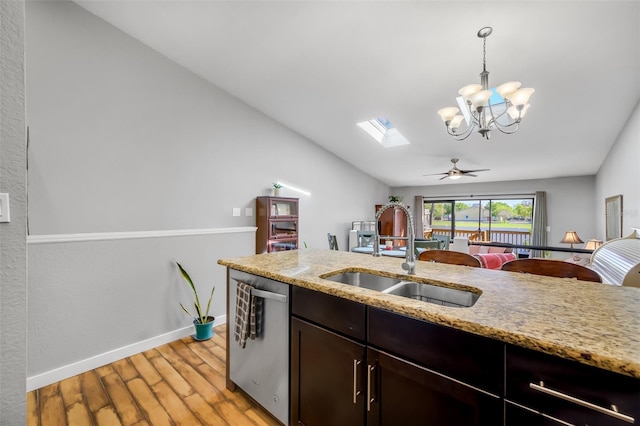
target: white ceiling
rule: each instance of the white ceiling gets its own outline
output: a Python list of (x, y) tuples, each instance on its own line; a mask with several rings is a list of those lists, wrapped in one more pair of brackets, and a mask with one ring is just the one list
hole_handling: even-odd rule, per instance
[[(546, 178), (595, 174), (640, 97), (640, 1), (631, 1), (291, 1), (78, 1), (84, 8), (333, 153), (359, 169), (392, 186), (407, 186)], [(482, 66), (482, 40), (475, 35), (484, 26), (493, 26), (493, 33), (487, 40), (487, 67), (491, 86), (515, 79), (536, 90), (519, 133), (505, 136), (494, 131), (489, 142), (475, 134), (460, 142), (448, 136), (436, 110), (454, 105), (459, 87), (478, 82)], [(385, 150), (355, 124), (377, 116), (388, 117), (412, 144)], [(451, 157), (460, 157), (460, 169), (490, 168), (475, 178), (438, 181), (439, 177), (422, 175), (449, 170)]]

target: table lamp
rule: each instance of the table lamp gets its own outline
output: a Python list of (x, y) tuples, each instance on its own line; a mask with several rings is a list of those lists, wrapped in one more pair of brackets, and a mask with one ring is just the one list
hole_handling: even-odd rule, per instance
[(602, 241), (596, 239), (592, 239), (587, 241), (584, 247), (585, 250), (594, 250), (598, 248), (598, 247), (602, 245)]
[(566, 243), (570, 244), (570, 248), (573, 249), (573, 244), (578, 244), (583, 242), (579, 237), (575, 231), (570, 230), (566, 232), (563, 238), (560, 242), (561, 243)]

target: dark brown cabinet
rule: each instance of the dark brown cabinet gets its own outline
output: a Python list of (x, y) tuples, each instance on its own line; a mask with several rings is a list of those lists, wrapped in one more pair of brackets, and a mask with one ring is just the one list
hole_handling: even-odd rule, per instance
[(364, 425), (364, 379), (363, 368), (366, 354), (364, 345), (295, 317), (291, 321), (291, 344), (292, 348), (291, 367), (291, 419), (293, 424), (310, 426), (339, 425)]
[(256, 199), (256, 253), (258, 254), (279, 251), (298, 249), (298, 198), (276, 197), (263, 196)]
[[(418, 418), (421, 425), (500, 425), (503, 420), (503, 402), (502, 397), (482, 389), (483, 382), (487, 380), (486, 387), (501, 391), (504, 361), (502, 344), (490, 345), (484, 350), (476, 350), (480, 337), (321, 293), (298, 287), (292, 287), (291, 349), (291, 423), (308, 426), (321, 425), (415, 425)], [(448, 376), (449, 370), (458, 378)], [(400, 345), (395, 337), (403, 339)], [(455, 352), (467, 348), (468, 352)]]
[(482, 391), (432, 370), (378, 350), (369, 348), (367, 355), (368, 366), (371, 370), (371, 394), (367, 418), (369, 426), (384, 425), (394, 426), (407, 425), (463, 425), (468, 426), (501, 425), (503, 417), (503, 404), (501, 398)]
[(549, 425), (568, 424), (590, 426), (605, 425), (609, 426), (635, 424), (640, 421), (640, 379), (630, 377), (523, 348), (506, 345), (506, 382), (505, 405), (506, 425)]

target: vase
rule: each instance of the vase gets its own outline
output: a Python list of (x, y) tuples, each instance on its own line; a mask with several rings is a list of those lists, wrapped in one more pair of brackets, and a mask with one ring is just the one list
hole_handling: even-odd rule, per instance
[(280, 195), (280, 188), (274, 188), (273, 193), (274, 197), (279, 197)]
[(208, 322), (202, 324), (195, 320), (194, 319), (195, 334), (194, 339), (200, 341), (206, 340), (210, 339), (213, 335), (213, 331), (214, 319), (213, 317), (208, 317)]

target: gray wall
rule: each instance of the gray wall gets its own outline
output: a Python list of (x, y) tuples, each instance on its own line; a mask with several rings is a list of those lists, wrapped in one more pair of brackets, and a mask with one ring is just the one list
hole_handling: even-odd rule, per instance
[[(594, 207), (594, 194), (595, 176), (584, 176), (580, 177), (486, 183), (465, 183), (433, 186), (394, 188), (390, 191), (395, 195), (401, 195), (408, 199), (412, 199), (416, 195), (421, 195), (426, 197), (443, 196), (455, 196), (517, 194), (533, 194), (537, 191), (545, 191), (547, 196), (547, 208), (548, 224), (550, 231), (547, 235), (548, 244), (563, 247), (559, 242), (567, 230), (575, 230), (584, 241), (597, 237), (596, 214)], [(552, 257), (568, 257), (563, 253), (552, 253)]]
[(633, 228), (640, 228), (640, 103), (638, 103), (618, 137), (615, 143), (599, 170), (596, 181), (596, 195), (595, 199), (597, 216), (597, 223), (599, 239), (604, 240), (605, 234), (605, 211), (604, 202), (605, 198), (619, 194), (623, 195), (623, 236), (629, 235)]
[[(282, 181), (311, 192), (310, 197), (285, 190), (283, 196), (300, 196), (300, 240), (312, 247), (328, 248), (327, 232), (337, 233), (345, 249), (351, 221), (372, 218), (375, 203), (386, 200), (388, 187), (355, 169), (350, 165), (92, 15), (71, 2), (28, 2), (26, 8), (27, 86), (27, 115), (31, 138), (29, 157), (29, 312), (28, 334), (29, 350), (27, 374), (35, 387), (108, 359), (109, 350), (122, 355), (140, 348), (140, 342), (153, 343), (158, 336), (169, 338), (191, 326), (188, 318), (180, 310), (177, 303), (190, 301), (170, 259), (175, 258), (189, 268), (202, 292), (215, 282), (214, 316), (224, 321), (225, 312), (224, 269), (215, 263), (219, 258), (253, 254), (255, 217), (245, 215), (245, 207), (254, 207), (255, 196), (269, 194), (272, 181)], [(162, 237), (162, 231), (205, 230), (204, 235)], [(232, 216), (233, 207), (241, 208), (241, 217)]]
[(24, 1), (0, 1), (0, 66), (1, 70), (0, 89), (0, 193), (8, 193), (10, 197), (10, 212), (11, 222), (0, 224), (0, 425), (20, 425), (26, 423), (26, 392), (25, 383), (26, 363), (27, 275), (26, 252), (26, 190), (25, 148), (26, 144), (25, 127), (24, 46)]

